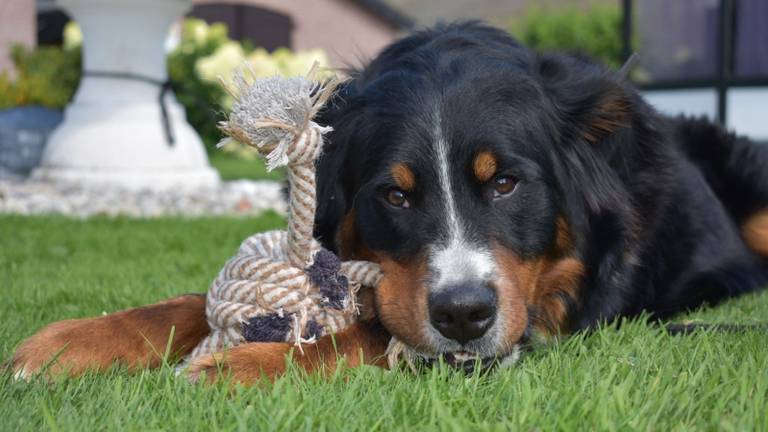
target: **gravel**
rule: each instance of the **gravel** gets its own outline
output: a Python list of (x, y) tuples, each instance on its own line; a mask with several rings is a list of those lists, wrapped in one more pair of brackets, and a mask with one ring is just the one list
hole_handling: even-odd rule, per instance
[(223, 182), (219, 187), (212, 189), (155, 191), (151, 190), (141, 190), (137, 191), (115, 188), (97, 188), (68, 184), (58, 184), (8, 179), (0, 179), (0, 213), (29, 215), (38, 214), (59, 214), (83, 218), (97, 215), (143, 217), (178, 216), (234, 215), (253, 216), (271, 210), (285, 215), (286, 207), (281, 182), (241, 180)]

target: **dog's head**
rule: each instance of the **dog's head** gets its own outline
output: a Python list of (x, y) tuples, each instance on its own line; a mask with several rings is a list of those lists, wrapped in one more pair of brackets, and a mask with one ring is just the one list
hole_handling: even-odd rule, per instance
[[(552, 334), (567, 329), (569, 310), (578, 307), (585, 268), (578, 248), (579, 214), (587, 207), (601, 205), (600, 185), (589, 184), (589, 162), (578, 154), (582, 147), (597, 146), (627, 122), (628, 98), (619, 81), (596, 65), (571, 57), (538, 57), (523, 48), (503, 32), (475, 24), (449, 26), (411, 36), (390, 47), (339, 91), (323, 120), (334, 128), (319, 166), (317, 236), (345, 259), (366, 259), (378, 262), (386, 275), (375, 292), (377, 314), (386, 328), (414, 350), (429, 356), (452, 353), (469, 353), (483, 358), (508, 356), (532, 329)], [(573, 158), (578, 170), (563, 168), (566, 158)], [(579, 186), (593, 189), (589, 194), (578, 190)]]

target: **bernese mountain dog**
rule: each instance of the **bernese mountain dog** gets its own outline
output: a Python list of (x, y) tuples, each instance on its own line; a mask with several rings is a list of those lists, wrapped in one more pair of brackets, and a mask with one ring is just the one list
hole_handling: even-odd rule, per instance
[[(385, 364), (383, 356), (392, 335), (424, 358), (444, 358), (461, 365), (464, 359), (483, 358), (500, 364), (514, 359), (530, 338), (585, 331), (620, 317), (644, 316), (656, 320), (768, 286), (768, 148), (734, 135), (705, 120), (663, 117), (650, 107), (622, 74), (581, 56), (533, 53), (499, 29), (473, 22), (444, 25), (416, 33), (391, 45), (339, 89), (319, 122), (333, 127), (318, 166), (318, 209), (315, 234), (324, 246), (344, 258), (379, 262), (386, 276), (372, 294), (363, 298), (362, 321), (335, 335), (296, 351), (288, 343), (251, 343), (193, 361), (189, 373), (213, 377), (225, 371), (244, 383), (281, 374), (287, 354), (308, 370), (332, 370), (341, 355), (348, 364)], [(183, 356), (208, 332), (202, 295), (191, 295), (98, 318), (56, 322), (22, 344), (11, 363), (19, 377), (29, 376), (47, 364), (49, 373), (101, 370), (118, 361), (133, 368), (158, 365), (172, 326), (176, 328), (171, 350)]]

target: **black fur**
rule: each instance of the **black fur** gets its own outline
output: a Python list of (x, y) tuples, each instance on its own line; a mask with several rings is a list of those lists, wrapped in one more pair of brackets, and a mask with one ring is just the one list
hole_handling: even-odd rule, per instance
[[(334, 128), (318, 168), (318, 207), (316, 234), (326, 248), (337, 252), (336, 238), (343, 216), (354, 209), (359, 244), (405, 261), (421, 254), (446, 223), (435, 188), (437, 180), (429, 147), (437, 127), (451, 144), (451, 161), (469, 160), (480, 149), (492, 149), (500, 158), (500, 171), (519, 179), (519, 187), (509, 199), (491, 203), (486, 185), (473, 184), (470, 168), (460, 162), (452, 174), (456, 200), (475, 242), (496, 242), (525, 258), (546, 254), (554, 240), (557, 216), (564, 217), (570, 227), (576, 253), (587, 269), (570, 314), (571, 330), (590, 328), (599, 322), (646, 312), (655, 317), (664, 317), (706, 303), (712, 303), (768, 285), (767, 261), (746, 248), (738, 227), (751, 215), (768, 206), (768, 149), (727, 133), (704, 120), (672, 119), (658, 115), (623, 77), (585, 58), (558, 54), (536, 55), (503, 32), (477, 23), (459, 23), (420, 32), (394, 44), (340, 89), (320, 121)], [(383, 197), (394, 184), (387, 167), (396, 160), (415, 166), (417, 188), (409, 197), (414, 206), (406, 211), (390, 206)]]

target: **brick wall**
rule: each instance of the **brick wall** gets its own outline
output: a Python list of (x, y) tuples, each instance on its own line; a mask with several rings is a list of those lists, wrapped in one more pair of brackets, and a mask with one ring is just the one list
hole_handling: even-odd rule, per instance
[[(256, 6), (289, 16), (294, 24), (290, 45), (295, 49), (305, 49), (322, 48), (328, 55), (333, 67), (342, 67), (349, 65), (359, 65), (360, 61), (369, 59), (375, 56), (379, 50), (390, 43), (398, 36), (398, 32), (365, 9), (348, 0), (237, 0), (236, 3)], [(231, 0), (192, 0), (195, 5), (222, 3), (231, 3)]]
[(0, 0), (0, 73), (7, 71), (12, 73), (12, 63), (10, 59), (10, 50), (13, 45), (17, 43), (21, 43), (30, 46), (34, 45), (36, 41), (36, 13), (35, 0)]

